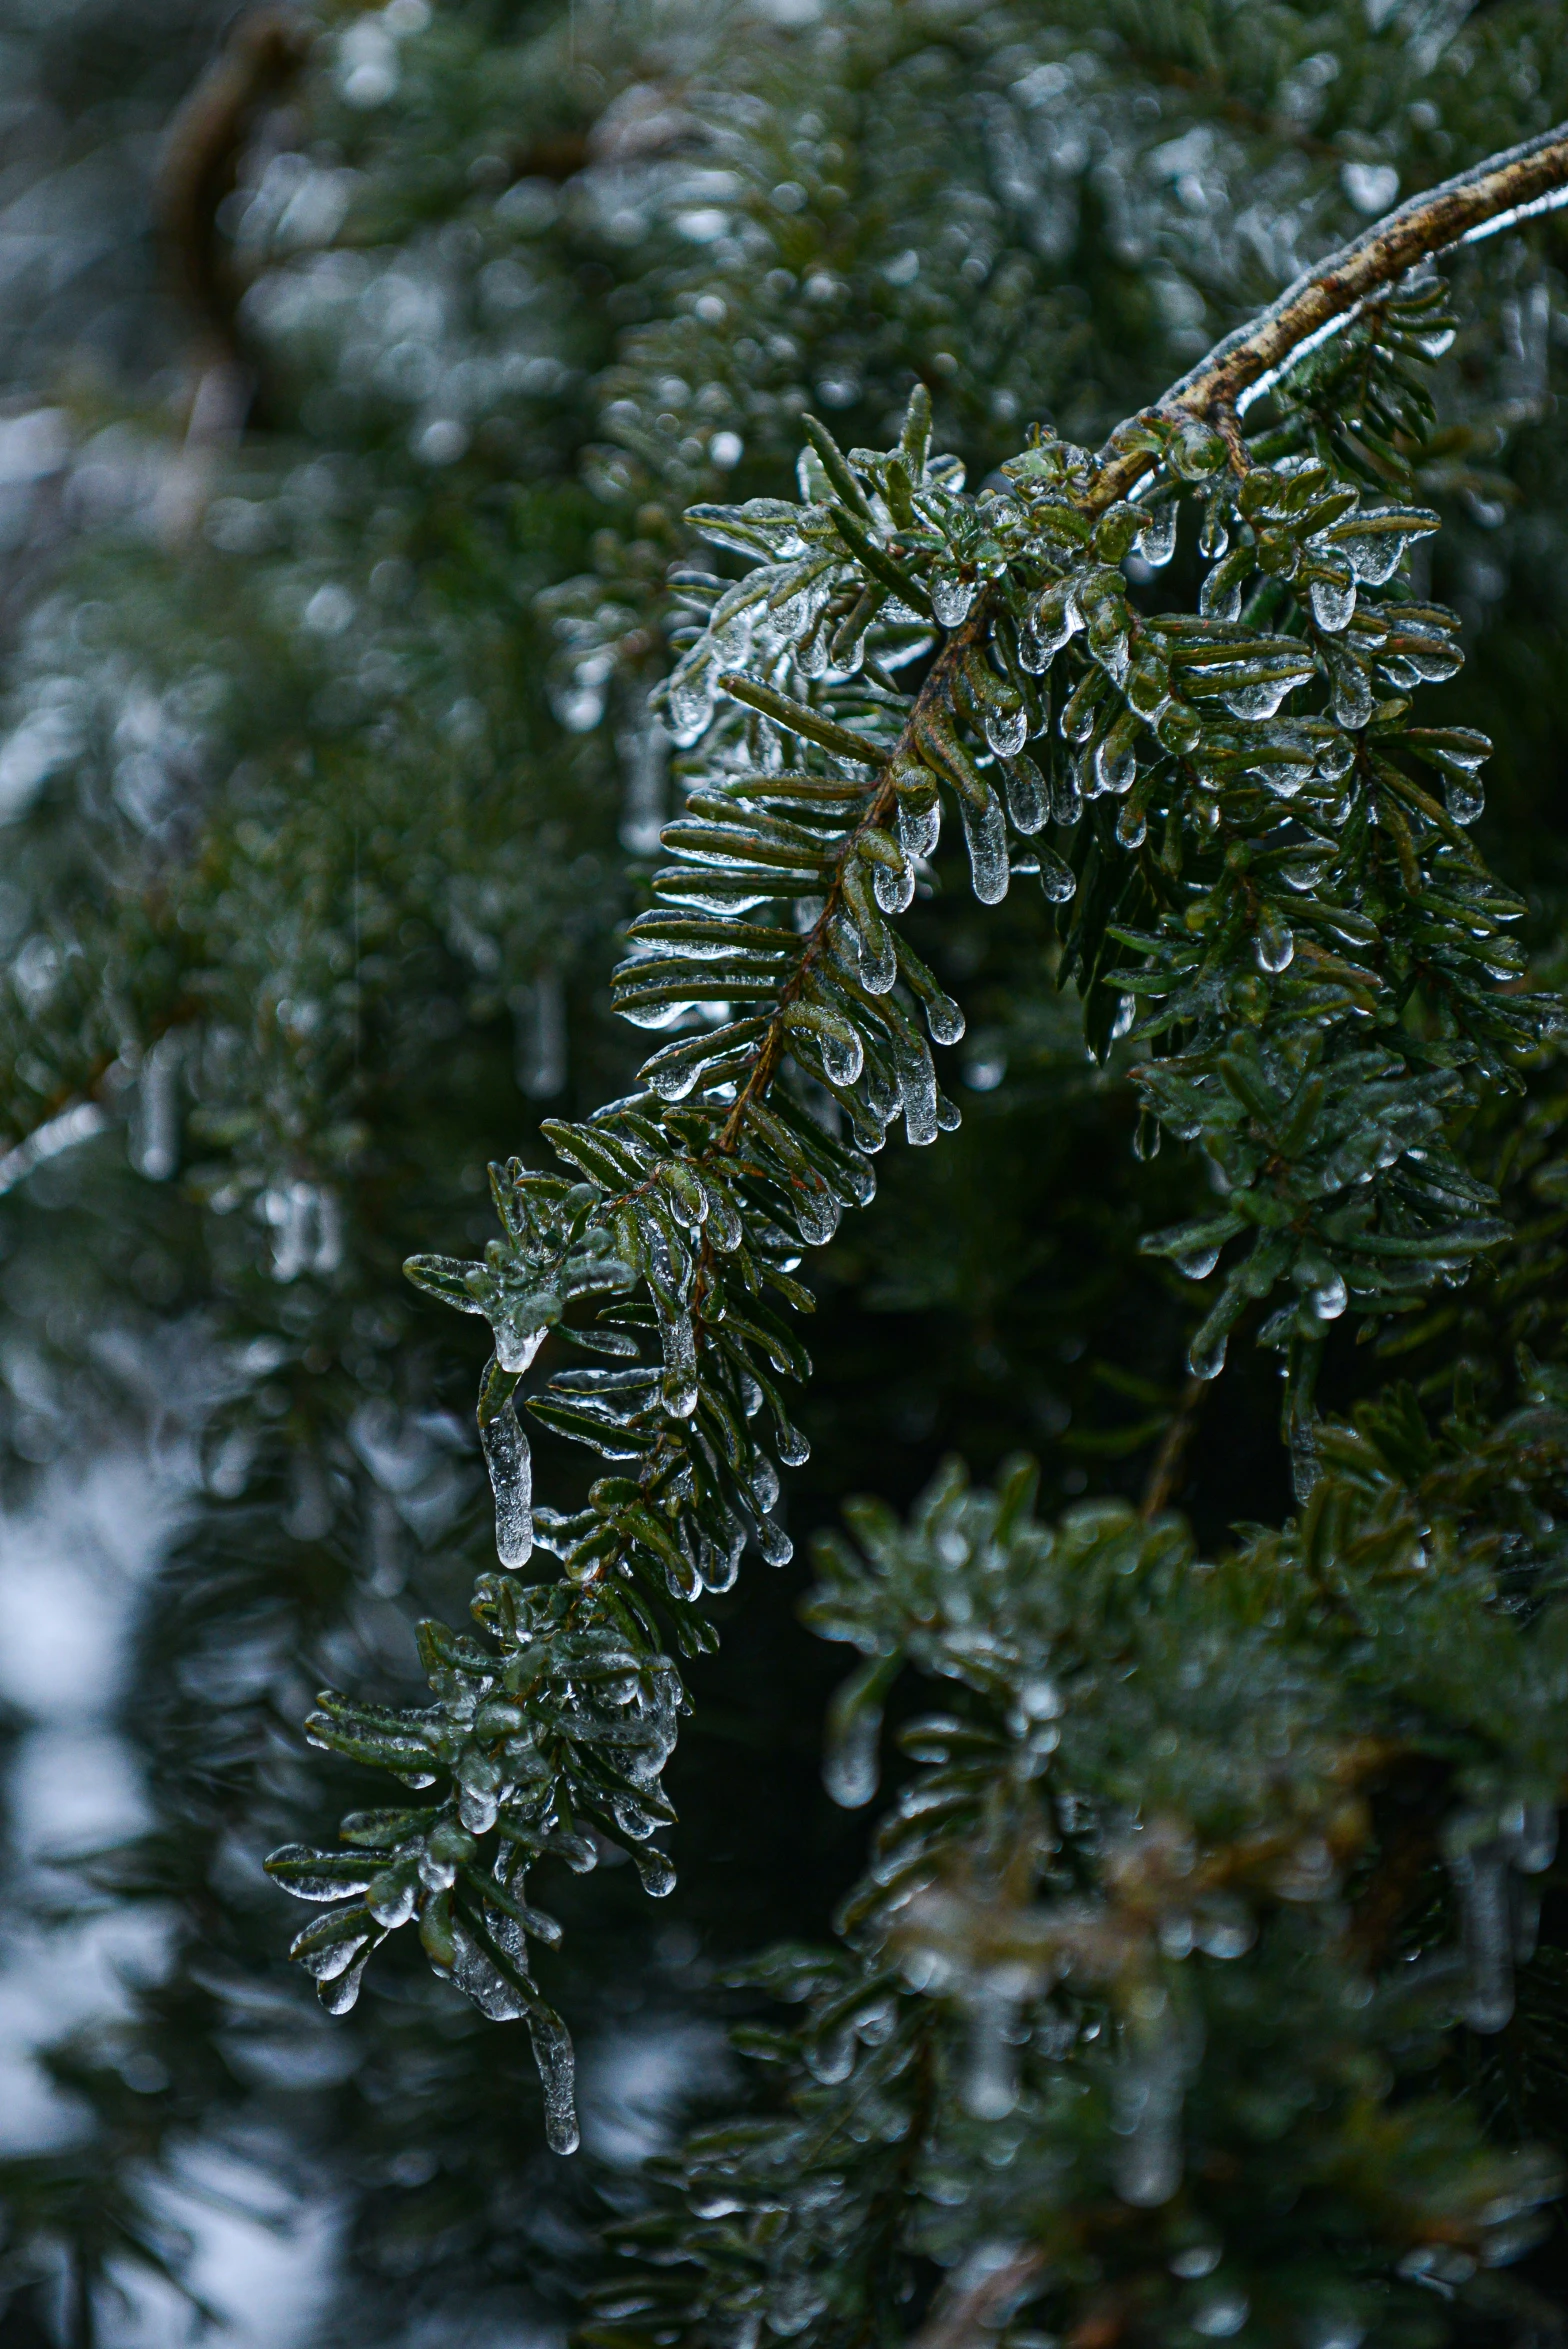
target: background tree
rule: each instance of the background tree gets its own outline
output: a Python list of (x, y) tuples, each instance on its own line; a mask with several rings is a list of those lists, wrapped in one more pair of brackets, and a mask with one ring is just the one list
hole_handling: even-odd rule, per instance
[[(7, 1058), (15, 1442), (25, 1464), (143, 1405), (159, 1331), (202, 1338), (202, 1490), (144, 1611), (129, 1718), (148, 1754), (158, 1827), (94, 1869), (103, 1899), (156, 1901), (174, 1921), (169, 1971), (134, 2020), (56, 2059), (95, 2117), (79, 2148), (8, 2172), (17, 2284), (62, 2245), (79, 2280), (70, 2321), (87, 2338), (104, 2274), (142, 2243), (145, 2165), (195, 2127), (286, 2131), (305, 2174), (352, 2181), (344, 2338), (551, 2307), (595, 2260), (582, 2222), (625, 2183), (544, 2157), (526, 2062), (411, 1963), (374, 1973), (335, 2056), (280, 1977), (284, 1924), (256, 1863), (279, 1834), (326, 1841), (341, 1788), (299, 1768), (292, 1736), (319, 1677), (386, 1699), (411, 1667), (407, 1619), (457, 1611), (493, 1540), (464, 1423), (482, 1354), (397, 1280), (409, 1248), (465, 1251), (493, 1232), (480, 1168), (527, 1139), (526, 1100), (584, 1113), (631, 1082), (634, 1040), (602, 1021), (602, 986), (669, 800), (645, 695), (683, 646), (691, 501), (789, 493), (805, 407), (826, 410), (844, 447), (895, 437), (915, 378), (936, 394), (935, 441), (983, 481), (1044, 410), (1067, 439), (1092, 443), (1365, 212), (1557, 117), (1550, 13), (1498, 8), (1476, 22), (1340, 15), (832, 9), (814, 18), (420, 8), (245, 33), (182, 121), (164, 187), (204, 309), (182, 390), (135, 373), (68, 386), (68, 430), (18, 402), (41, 461), (26, 512), (89, 525), (18, 589), (10, 737), (16, 982)], [(1075, 996), (1056, 992), (1046, 897), (966, 907), (963, 859), (939, 860), (910, 935), (970, 1018), (956, 1084), (967, 1123), (930, 1156), (883, 1155), (876, 1207), (807, 1267), (818, 1293), (809, 1467), (787, 1478), (796, 1537), (865, 1480), (904, 1501), (954, 1445), (984, 1473), (1020, 1441), (1040, 1452), (1051, 1506), (1085, 1487), (1183, 1500), (1208, 1545), (1237, 1517), (1284, 1515), (1270, 1361), (1241, 1346), (1199, 1413), (1182, 1361), (1202, 1295), (1135, 1245), (1204, 1204), (1192, 1156), (1136, 1164), (1126, 1084), (1085, 1061)], [(581, 2037), (642, 2005), (688, 2011), (713, 1965), (778, 1934), (821, 1936), (858, 1842), (812, 1793), (824, 1668), (790, 1621), (798, 1586), (746, 1573), (718, 1657), (690, 1667), (696, 1710), (672, 1772), (682, 1884), (650, 1913), (625, 1868), (551, 1886), (572, 1969), (548, 1982)], [(1439, 436), (1413, 453), (1444, 518), (1432, 579), (1470, 624), (1472, 664), (1442, 719), (1486, 724), (1498, 741), (1489, 853), (1528, 895), (1537, 974), (1555, 974), (1550, 769), (1555, 486), (1546, 414), (1551, 222), (1466, 268)], [(1393, 1335), (1441, 1408), (1506, 1409), (1518, 1342), (1552, 1359), (1553, 1075), (1539, 1063), (1525, 1148), (1516, 1114), (1467, 1110), (1471, 1164), (1496, 1151), (1520, 1253)], [(563, 1503), (587, 1488), (581, 1456), (562, 1446), (538, 1467)], [(1351, 1354), (1323, 1374), (1337, 1404), (1367, 1384)]]

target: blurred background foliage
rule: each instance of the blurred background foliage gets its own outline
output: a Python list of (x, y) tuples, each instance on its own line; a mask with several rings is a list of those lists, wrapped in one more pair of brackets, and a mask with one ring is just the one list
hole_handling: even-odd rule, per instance
[[(148, 2275), (185, 2276), (215, 2197), (255, 2207), (311, 2245), (308, 2305), (245, 2311), (257, 2341), (519, 2344), (556, 2333), (596, 2264), (595, 2227), (636, 2203), (635, 2165), (696, 2105), (733, 2095), (714, 1971), (769, 1937), (819, 1935), (862, 1850), (818, 1784), (819, 1715), (835, 1666), (796, 1623), (800, 1570), (742, 1578), (673, 1770), (680, 1888), (652, 1911), (624, 1868), (556, 1888), (572, 1962), (550, 1989), (585, 2046), (587, 2150), (571, 2165), (543, 2153), (530, 2058), (412, 1964), (385, 1966), (349, 2022), (328, 2026), (282, 1960), (291, 1923), (258, 1863), (271, 1843), (328, 1836), (353, 1773), (302, 1765), (295, 1728), (318, 1681), (411, 1697), (415, 1617), (458, 1612), (491, 1540), (470, 1413), (481, 1348), (399, 1279), (414, 1247), (466, 1253), (490, 1235), (484, 1164), (624, 1087), (637, 1042), (608, 1019), (607, 976), (679, 784), (645, 698), (681, 640), (686, 503), (782, 491), (810, 405), (849, 443), (886, 441), (918, 377), (977, 483), (1041, 416), (1091, 442), (1321, 252), (1408, 192), (1568, 114), (1568, 59), (1550, 0), (435, 0), (236, 11), (231, 0), (0, 0), (0, 939), (0, 1435), (22, 1610), (29, 1579), (81, 1571), (69, 1498), (92, 1490), (110, 1565), (58, 1631), (48, 1707), (18, 1683), (9, 1729), (59, 1770), (107, 1735), (132, 1832), (41, 1837), (19, 1804), (5, 1872), (0, 2018), (20, 2092), (0, 2126), (0, 2344), (162, 2339)], [(904, 1503), (951, 1449), (984, 1474), (1020, 1444), (1042, 1460), (1045, 1503), (1162, 1480), (1206, 1537), (1288, 1507), (1271, 1368), (1242, 1348), (1197, 1412), (1182, 1362), (1197, 1292), (1135, 1252), (1137, 1233), (1202, 1206), (1191, 1164), (1134, 1162), (1128, 1090), (1085, 1056), (1073, 998), (1055, 993), (1044, 901), (981, 915), (959, 888), (919, 909), (916, 941), (970, 1015), (951, 1075), (965, 1127), (934, 1153), (888, 1152), (876, 1205), (815, 1260), (817, 1378), (800, 1411), (815, 1448), (786, 1500), (797, 1538), (864, 1486)], [(1433, 587), (1464, 614), (1471, 658), (1446, 714), (1494, 735), (1487, 855), (1528, 900), (1538, 969), (1562, 981), (1568, 488), (1549, 384), (1565, 326), (1562, 229), (1548, 220), (1464, 263)], [(1560, 1354), (1567, 1096), (1552, 1063), (1504, 1167), (1524, 1235), (1494, 1276), (1401, 1338), (1404, 1369), (1466, 1376), (1505, 1396), (1519, 1345)], [(29, 1975), (105, 1931), (122, 1979), (62, 2037), (24, 2046)], [(543, 1441), (540, 1483), (575, 1496), (584, 1464)], [(1371, 1375), (1347, 1358), (1330, 1372), (1343, 1401)]]

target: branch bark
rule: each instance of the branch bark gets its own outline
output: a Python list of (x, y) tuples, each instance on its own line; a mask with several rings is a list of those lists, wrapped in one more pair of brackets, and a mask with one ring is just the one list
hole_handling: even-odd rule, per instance
[[(1451, 248), (1493, 221), (1500, 224), (1568, 188), (1568, 124), (1563, 124), (1413, 198), (1302, 275), (1254, 322), (1226, 337), (1155, 403), (1156, 413), (1206, 418), (1235, 404), (1315, 337), (1421, 262)], [(1123, 496), (1154, 465), (1153, 456), (1142, 451), (1109, 455), (1096, 488), (1095, 502), (1100, 508)]]

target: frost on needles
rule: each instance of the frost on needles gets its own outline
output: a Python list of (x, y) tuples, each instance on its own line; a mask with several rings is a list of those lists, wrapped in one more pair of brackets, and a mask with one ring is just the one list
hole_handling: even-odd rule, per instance
[[(686, 1701), (678, 1661), (714, 1644), (703, 1600), (732, 1586), (746, 1549), (783, 1564), (779, 1471), (806, 1456), (789, 1391), (808, 1376), (800, 1258), (869, 1198), (888, 1131), (925, 1146), (959, 1122), (932, 1057), (965, 1023), (899, 927), (943, 832), (957, 821), (978, 901), (1042, 890), (1096, 1058), (1124, 1043), (1147, 1157), (1167, 1133), (1208, 1160), (1215, 1212), (1143, 1240), (1211, 1295), (1189, 1352), (1195, 1380), (1213, 1379), (1241, 1322), (1280, 1359), (1299, 1520), (1207, 1562), (1174, 1518), (1105, 1504), (1039, 1525), (1022, 1469), (995, 1498), (940, 1486), (909, 1529), (862, 1510), (859, 1552), (828, 1544), (813, 1620), (862, 1656), (831, 1713), (829, 1789), (851, 1807), (875, 1793), (882, 1701), (906, 1662), (961, 1694), (902, 1740), (917, 1765), (843, 1918), (844, 1950), (762, 1968), (763, 1985), (808, 2007), (805, 2031), (764, 2047), (796, 2083), (783, 2119), (696, 2141), (674, 2171), (682, 2198), (639, 2237), (682, 2268), (605, 2308), (598, 2339), (791, 2336), (852, 2314), (855, 2242), (876, 2220), (893, 2264), (1025, 2240), (1040, 2208), (1064, 2240), (989, 2271), (996, 2310), (1056, 2296), (1052, 2323), (1083, 2314), (1073, 2257), (1154, 2262), (1159, 2323), (1221, 2337), (1244, 2326), (1256, 2287), (1223, 2266), (1225, 2187), (1308, 2110), (1278, 2187), (1307, 2234), (1341, 2192), (1367, 2245), (1302, 2292), (1331, 2339), (1360, 2340), (1364, 2274), (1453, 2283), (1518, 2250), (1555, 2180), (1543, 2158), (1492, 2152), (1466, 2109), (1395, 2098), (1386, 2049), (1410, 2030), (1503, 2025), (1562, 1786), (1568, 1634), (1531, 1527), (1568, 1461), (1562, 1398), (1543, 1373), (1511, 1420), (1429, 1428), (1407, 1395), (1328, 1425), (1313, 1400), (1326, 1335), (1342, 1320), (1376, 1329), (1464, 1279), (1510, 1230), (1456, 1144), (1458, 1111), (1503, 1087), (1559, 1020), (1509, 933), (1522, 910), (1474, 849), (1486, 739), (1417, 717), (1412, 696), (1460, 667), (1457, 617), (1413, 588), (1410, 551), (1439, 526), (1413, 479), (1437, 422), (1428, 378), (1455, 330), (1431, 252), (1565, 170), (1563, 140), (1538, 142), (1381, 224), (1094, 453), (1039, 430), (978, 494), (930, 443), (930, 402), (917, 386), (896, 447), (844, 452), (808, 417), (797, 498), (689, 511), (727, 568), (676, 574), (695, 624), (662, 696), (687, 792), (614, 986), (624, 1016), (661, 1036), (632, 1093), (579, 1124), (546, 1122), (557, 1170), (493, 1169), (500, 1232), (481, 1263), (416, 1257), (410, 1277), (495, 1333), (478, 1409), (502, 1566), (476, 1589), (478, 1636), (423, 1626), (434, 1703), (410, 1713), (324, 1694), (310, 1738), (436, 1799), (347, 1819), (342, 1850), (275, 1853), (272, 1874), (327, 1910), (293, 1945), (338, 2014), (385, 1936), (414, 1923), (431, 1963), (493, 2018), (528, 2021), (557, 2151), (575, 2146), (570, 2041), (534, 1970), (561, 1931), (528, 1890), (543, 1860), (586, 1871), (614, 1843), (657, 1896), (673, 1885), (662, 1775)], [(1391, 1991), (1399, 1899), (1380, 1881), (1376, 1790), (1408, 1766), (1428, 1773), (1460, 1946)], [(608, 1464), (574, 1515), (536, 1504), (519, 1406)], [(1300, 2046), (1270, 2074), (1264, 2020), (1285, 2002)], [(1178, 551), (1202, 576), (1194, 610), (1160, 593)], [(518, 1579), (538, 1547), (560, 1575)]]

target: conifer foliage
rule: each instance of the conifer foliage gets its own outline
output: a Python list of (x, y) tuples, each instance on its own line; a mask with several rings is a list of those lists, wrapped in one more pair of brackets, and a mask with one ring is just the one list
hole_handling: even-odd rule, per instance
[[(1039, 2340), (1424, 2337), (1443, 2303), (1498, 2313), (1484, 2276), (1525, 2250), (1561, 2181), (1551, 2154), (1490, 2135), (1479, 2101), (1411, 2083), (1509, 2022), (1563, 1793), (1568, 1637), (1555, 1542), (1568, 1424), (1551, 1372), (1494, 1422), (1463, 1396), (1437, 1428), (1405, 1387), (1325, 1421), (1314, 1398), (1327, 1336), (1342, 1319), (1374, 1336), (1465, 1280), (1510, 1231), (1464, 1144), (1466, 1109), (1511, 1089), (1560, 1020), (1509, 934), (1524, 910), (1474, 850), (1486, 737), (1415, 716), (1413, 691), (1458, 671), (1457, 615), (1413, 588), (1410, 552), (1439, 527), (1416, 493), (1440, 426), (1428, 379), (1456, 328), (1436, 254), (1554, 201), (1568, 178), (1568, 134), (1549, 133), (1371, 228), (1092, 451), (1040, 427), (977, 493), (932, 442), (930, 397), (918, 384), (894, 447), (845, 450), (808, 415), (796, 498), (692, 506), (686, 520), (729, 564), (676, 575), (697, 625), (660, 695), (686, 790), (614, 987), (619, 1010), (660, 1042), (626, 1098), (542, 1129), (561, 1170), (493, 1169), (500, 1233), (482, 1261), (416, 1256), (410, 1278), (492, 1329), (478, 1412), (500, 1560), (475, 1592), (479, 1636), (423, 1626), (434, 1703), (416, 1713), (325, 1695), (309, 1735), (436, 1798), (346, 1820), (343, 1849), (279, 1851), (271, 1872), (327, 1911), (293, 1945), (333, 2013), (352, 2006), (368, 1957), (401, 1926), (488, 2016), (529, 2022), (556, 2150), (575, 2147), (570, 2044), (529, 1953), (561, 1936), (532, 1898), (532, 1870), (622, 1847), (656, 1896), (671, 1889), (662, 1776), (684, 1703), (679, 1663), (712, 1645), (705, 1597), (730, 1590), (747, 1549), (782, 1564), (781, 1471), (803, 1462), (800, 1259), (875, 1194), (874, 1160), (896, 1122), (920, 1146), (960, 1123), (932, 1056), (965, 1022), (900, 925), (955, 818), (978, 903), (1043, 890), (1095, 1058), (1126, 1039), (1146, 1162), (1168, 1137), (1207, 1159), (1216, 1207), (1142, 1243), (1210, 1292), (1188, 1352), (1195, 1387), (1217, 1376), (1240, 1323), (1279, 1357), (1298, 1516), (1206, 1558), (1158, 1493), (1039, 1520), (1027, 1463), (986, 1494), (945, 1473), (907, 1525), (867, 1503), (822, 1548), (811, 1622), (861, 1657), (830, 1712), (829, 1789), (854, 1809), (877, 1790), (883, 1704), (906, 1665), (950, 1684), (952, 1709), (904, 1723), (905, 1781), (831, 1952), (778, 1951), (749, 1977), (806, 2019), (748, 2042), (787, 2082), (775, 2113), (698, 2134), (668, 2167), (671, 2199), (627, 2229), (640, 2280), (602, 2293), (595, 2343), (880, 2337), (924, 2309), (928, 2341)], [(519, 1407), (609, 1464), (575, 1513), (536, 1503)], [(560, 1575), (518, 1579), (540, 1547)]]

